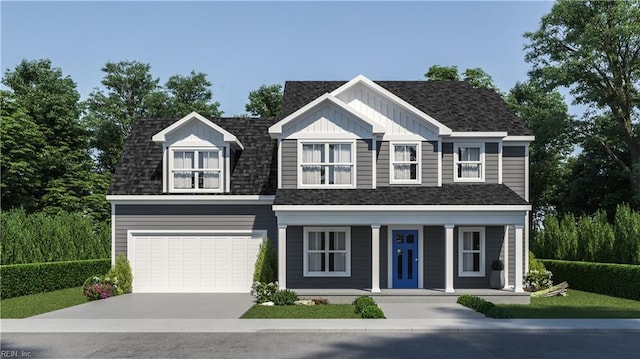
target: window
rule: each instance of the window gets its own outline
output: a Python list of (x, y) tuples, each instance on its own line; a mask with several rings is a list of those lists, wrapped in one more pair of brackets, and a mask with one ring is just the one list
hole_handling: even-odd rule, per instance
[(318, 228), (304, 228), (304, 258), (303, 262), (304, 270), (304, 276), (315, 276), (319, 277), (342, 276), (346, 277), (350, 276), (350, 228), (328, 228), (320, 227)]
[(459, 254), (458, 267), (459, 277), (485, 277), (485, 235), (484, 228), (468, 228), (460, 227), (458, 235), (458, 250)]
[(454, 156), (455, 170), (454, 180), (461, 182), (465, 181), (472, 182), (480, 182), (484, 181), (484, 168), (483, 164), (484, 160), (484, 144), (456, 144)]
[(346, 186), (350, 187), (354, 185), (354, 164), (352, 147), (352, 143), (302, 143), (301, 158), (300, 162), (301, 166), (301, 184), (304, 186)]
[(221, 180), (222, 166), (221, 155), (221, 151), (217, 149), (197, 150), (172, 149), (171, 154), (171, 171), (170, 175), (172, 191), (204, 191), (213, 192), (222, 190)]
[(392, 149), (391, 160), (391, 183), (420, 183), (420, 144), (391, 144)]

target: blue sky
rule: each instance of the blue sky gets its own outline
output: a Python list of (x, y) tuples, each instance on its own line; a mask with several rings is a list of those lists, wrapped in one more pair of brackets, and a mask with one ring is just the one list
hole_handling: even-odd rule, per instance
[(374, 80), (420, 80), (431, 64), (456, 65), (461, 69), (479, 66), (492, 75), (497, 85), (505, 92), (517, 82), (525, 80), (529, 65), (524, 62), (524, 32), (537, 30), (541, 17), (551, 9), (553, 2), (213, 2), (22, 2), (1, 1), (1, 71), (14, 68), (22, 59), (48, 58), (74, 80), (83, 99), (96, 87), (100, 87), (103, 74), (100, 70), (107, 61), (135, 60), (151, 64), (152, 73), (164, 83), (173, 74), (186, 75), (192, 70), (206, 73), (213, 84), (212, 92), (227, 116), (244, 113), (248, 93), (263, 84), (283, 83), (287, 80), (349, 80), (360, 73)]

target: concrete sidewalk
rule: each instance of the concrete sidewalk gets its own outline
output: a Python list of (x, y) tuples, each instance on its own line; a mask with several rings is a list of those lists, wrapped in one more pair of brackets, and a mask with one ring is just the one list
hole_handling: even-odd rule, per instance
[(0, 321), (0, 332), (5, 333), (244, 333), (267, 332), (427, 332), (450, 331), (550, 331), (558, 330), (565, 331), (583, 330), (589, 331), (626, 330), (640, 331), (640, 319), (522, 319), (498, 320), (487, 318), (469, 319), (317, 319), (313, 320), (295, 319), (281, 319), (277, 320), (265, 319), (4, 319)]

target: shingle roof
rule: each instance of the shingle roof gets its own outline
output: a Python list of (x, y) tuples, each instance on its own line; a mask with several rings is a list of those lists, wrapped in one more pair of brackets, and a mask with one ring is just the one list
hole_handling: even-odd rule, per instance
[(504, 184), (450, 184), (439, 187), (379, 187), (375, 189), (277, 189), (274, 205), (527, 205), (528, 203)]
[[(521, 119), (516, 116), (496, 92), (488, 89), (475, 89), (468, 83), (464, 81), (373, 81), (376, 83), (442, 123), (454, 131), (507, 131), (509, 135), (528, 135), (532, 134)], [(345, 81), (286, 81), (282, 102), (281, 117), (283, 118), (325, 93), (331, 92), (347, 82)]]
[[(237, 118), (211, 119), (215, 123), (236, 136), (246, 149), (239, 154), (231, 176), (231, 189), (229, 194), (255, 195), (262, 194), (274, 194), (277, 186), (277, 163), (275, 141), (271, 139), (268, 133), (268, 128), (272, 123), (273, 119)], [(108, 194), (113, 195), (147, 195), (162, 194), (162, 144), (152, 142), (152, 136), (180, 119), (140, 119), (134, 125), (123, 150), (122, 156), (114, 174)]]

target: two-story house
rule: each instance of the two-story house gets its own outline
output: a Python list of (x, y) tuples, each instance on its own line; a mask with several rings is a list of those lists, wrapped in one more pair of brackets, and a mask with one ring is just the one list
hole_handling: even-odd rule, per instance
[(529, 196), (528, 143), (534, 139), (529, 130), (494, 91), (472, 88), (467, 82), (372, 81), (361, 75), (348, 82), (326, 81), (286, 82), (280, 119), (207, 119), (194, 112), (179, 120), (140, 119), (133, 128), (111, 184), (113, 256), (126, 253), (134, 273), (134, 292), (249, 292), (259, 241), (269, 237), (278, 252), (278, 279), (281, 287), (295, 289), (368, 289), (375, 293), (387, 288), (431, 288), (454, 293), (457, 289), (488, 288), (491, 262), (496, 258), (505, 261), (506, 289), (522, 292), (522, 278), (527, 266)]

